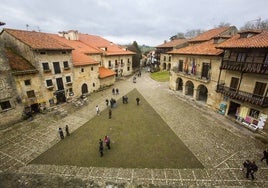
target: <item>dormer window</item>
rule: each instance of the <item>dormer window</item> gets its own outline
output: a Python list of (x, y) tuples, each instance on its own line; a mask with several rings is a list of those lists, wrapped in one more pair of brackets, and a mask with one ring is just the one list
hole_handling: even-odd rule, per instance
[(64, 69), (69, 69), (69, 66), (68, 61), (64, 61), (63, 64), (64, 65)]
[(262, 32), (261, 31), (253, 30), (249, 30), (245, 31), (239, 32), (240, 36), (240, 38), (249, 38), (258, 34)]

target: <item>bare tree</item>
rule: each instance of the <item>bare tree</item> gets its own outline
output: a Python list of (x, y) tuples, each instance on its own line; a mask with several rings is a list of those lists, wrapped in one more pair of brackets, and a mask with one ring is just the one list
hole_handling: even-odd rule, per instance
[(244, 30), (255, 29), (268, 29), (268, 19), (264, 20), (261, 20), (261, 18), (259, 18), (254, 20), (248, 21), (246, 22), (245, 25), (240, 28), (240, 30)]

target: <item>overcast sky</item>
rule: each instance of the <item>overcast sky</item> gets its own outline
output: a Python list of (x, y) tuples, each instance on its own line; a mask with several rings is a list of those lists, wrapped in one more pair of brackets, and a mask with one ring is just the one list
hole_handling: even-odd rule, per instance
[(98, 35), (115, 43), (122, 44), (129, 44), (136, 40), (139, 45), (144, 44), (154, 46), (160, 45), (165, 40), (179, 32), (185, 33), (189, 30), (196, 29), (209, 30), (223, 22), (235, 25), (238, 29), (248, 21), (259, 19), (268, 20), (268, 0), (182, 0), (85, 0), (1, 0), (0, 7), (0, 21), (7, 23), (0, 28), (9, 28), (26, 30), (28, 25), (28, 30), (33, 30), (51, 33), (57, 33), (60, 31), (77, 30), (82, 33)]

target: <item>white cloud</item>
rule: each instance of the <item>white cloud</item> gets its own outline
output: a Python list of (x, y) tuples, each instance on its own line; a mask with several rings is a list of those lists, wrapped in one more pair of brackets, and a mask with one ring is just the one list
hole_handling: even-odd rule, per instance
[(157, 45), (161, 44), (165, 39), (168, 40), (170, 36), (174, 35), (179, 32), (185, 32), (191, 29), (210, 29), (216, 26), (222, 22), (229, 23), (238, 27), (242, 26), (248, 21), (256, 19), (260, 17), (264, 20), (268, 18), (267, 8), (268, 0), (259, 0), (253, 2), (249, 0), (196, 0), (188, 1), (166, 0), (97, 0), (79, 0), (75, 1), (53, 0), (2, 0), (0, 8), (0, 21), (5, 22), (5, 27), (17, 29), (26, 29), (26, 24), (28, 24), (30, 29), (35, 30), (39, 29), (44, 32), (48, 32), (57, 33), (58, 31), (74, 29), (84, 33), (94, 34), (105, 37), (111, 37), (115, 43), (129, 43), (135, 40), (140, 44)]

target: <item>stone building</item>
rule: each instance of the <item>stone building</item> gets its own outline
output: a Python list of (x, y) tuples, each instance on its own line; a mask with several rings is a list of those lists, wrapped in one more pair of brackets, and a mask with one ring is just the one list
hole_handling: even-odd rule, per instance
[(6, 51), (4, 47), (3, 43), (0, 42), (0, 112), (6, 111), (9, 110), (13, 108), (15, 108), (16, 98), (16, 88), (15, 90), (12, 74), (11, 69), (8, 63), (7, 58)]
[(177, 91), (182, 92), (183, 95), (186, 95), (198, 101), (203, 101), (207, 105), (214, 109), (218, 108), (219, 101), (219, 97), (216, 92), (217, 83), (223, 51), (222, 49), (217, 49), (216, 46), (236, 33), (237, 31), (235, 27), (224, 27), (212, 29), (188, 41), (190, 45), (184, 48), (176, 49), (166, 53), (172, 57), (171, 64), (172, 64), (170, 74), (170, 89)]
[(156, 62), (159, 66), (160, 70), (170, 70), (171, 68), (171, 55), (166, 53), (172, 50), (182, 48), (187, 46), (188, 44), (188, 40), (183, 38), (181, 39), (174, 39), (170, 41), (165, 41), (163, 44), (156, 46), (155, 55)]
[[(7, 54), (3, 54), (1, 61), (6, 63), (6, 67), (5, 74), (8, 75), (8, 67), (11, 66), (10, 73), (11, 71), (14, 82), (12, 86), (6, 82), (2, 84), (5, 90), (14, 90), (18, 92), (5, 92), (5, 95), (12, 94), (9, 98), (15, 97), (25, 105), (30, 107), (34, 111), (39, 111), (40, 107), (47, 107), (66, 102), (69, 99), (85, 95), (103, 88), (114, 84), (115, 80), (115, 76), (127, 76), (132, 74), (132, 57), (134, 53), (120, 47), (102, 38), (97, 36), (80, 34), (76, 31), (59, 32), (59, 34), (51, 34), (32, 31), (27, 31), (11, 29), (3, 29), (0, 35), (0, 40), (7, 50)], [(15, 105), (11, 102), (1, 98), (3, 109), (7, 109)]]
[(110, 69), (116, 73), (115, 76), (117, 77), (128, 76), (132, 74), (133, 73), (132, 66), (132, 62), (133, 56), (135, 53), (131, 51), (130, 52), (127, 48), (123, 48), (101, 37), (93, 35), (85, 34), (79, 34), (79, 40), (82, 42), (99, 50), (101, 50), (101, 59), (96, 59), (94, 60), (99, 61), (101, 67), (108, 68)]
[[(72, 48), (50, 37), (44, 33), (32, 31), (26, 31), (10, 29), (4, 29), (1, 33), (1, 39), (7, 48), (12, 49), (13, 54), (17, 54), (23, 58), (27, 62), (29, 62), (32, 67), (38, 71), (38, 74), (26, 74), (29, 76), (16, 76), (16, 89), (17, 87), (19, 97), (25, 105), (30, 106), (37, 111), (40, 104), (47, 106), (56, 103), (61, 103), (66, 101), (66, 90), (71, 86), (67, 86), (68, 78), (72, 79), (72, 72), (70, 67), (72, 66), (71, 59), (71, 54)], [(18, 60), (15, 65), (26, 65), (26, 63), (22, 63), (22, 61)]]
[(236, 119), (241, 124), (251, 129), (265, 129), (268, 131), (267, 121), (268, 113), (268, 30), (249, 30), (240, 32), (236, 35), (217, 47), (224, 50), (224, 54), (223, 61), (221, 62), (219, 75), (217, 83), (217, 91), (221, 101), (219, 105), (222, 113)]

